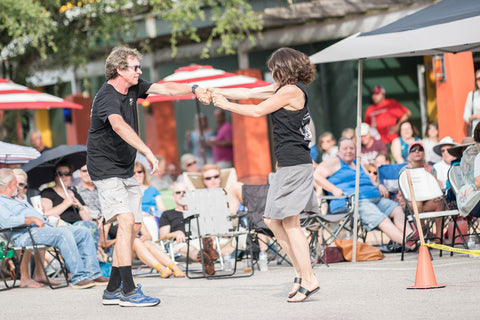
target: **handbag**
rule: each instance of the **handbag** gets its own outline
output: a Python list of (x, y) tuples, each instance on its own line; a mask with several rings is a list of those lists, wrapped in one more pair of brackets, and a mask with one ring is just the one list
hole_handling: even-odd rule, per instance
[[(383, 253), (377, 248), (362, 242), (357, 242), (356, 255), (356, 261), (371, 261), (380, 260), (384, 258)], [(346, 261), (352, 261), (353, 251), (353, 239), (347, 240), (334, 240), (337, 247), (341, 252), (343, 256)]]
[(318, 259), (317, 263), (323, 263), (324, 260), (327, 264), (340, 262), (344, 262), (345, 260), (341, 252), (338, 247), (333, 246), (329, 246), (325, 248), (323, 252), (322, 259)]

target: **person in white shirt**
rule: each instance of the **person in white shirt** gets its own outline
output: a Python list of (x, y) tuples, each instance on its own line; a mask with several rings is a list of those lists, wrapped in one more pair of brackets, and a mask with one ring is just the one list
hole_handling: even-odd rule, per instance
[(446, 184), (448, 177), (448, 171), (450, 167), (451, 163), (455, 158), (447, 151), (450, 147), (459, 146), (450, 136), (446, 136), (436, 145), (433, 147), (433, 151), (437, 154), (441, 156), (441, 161), (433, 165), (433, 170), (434, 176), (441, 182), (443, 190), (446, 188)]

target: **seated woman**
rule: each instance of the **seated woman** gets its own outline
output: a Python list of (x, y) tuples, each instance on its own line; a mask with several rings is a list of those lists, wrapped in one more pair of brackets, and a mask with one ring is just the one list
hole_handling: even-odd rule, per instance
[(93, 238), (96, 246), (98, 243), (99, 234), (97, 225), (92, 221), (92, 217), (89, 213), (88, 208), (81, 197), (74, 188), (70, 188), (71, 179), (72, 179), (73, 168), (71, 164), (66, 162), (61, 162), (56, 165), (53, 174), (53, 178), (56, 185), (52, 188), (44, 189), (41, 193), (41, 201), (44, 213), (47, 218), (51, 216), (57, 217), (66, 223), (74, 225), (81, 225), (88, 228), (92, 233)]
[[(148, 266), (157, 270), (162, 278), (168, 278), (173, 274), (175, 278), (185, 277), (185, 273), (171, 260), (167, 254), (163, 252), (160, 248), (151, 241), (152, 239), (144, 223), (142, 223), (140, 232), (133, 241), (133, 254), (141, 261)], [(105, 224), (105, 230), (108, 234), (111, 240), (106, 242), (106, 246), (110, 246), (114, 245), (118, 227), (118, 225)]]
[(407, 120), (402, 122), (399, 126), (398, 137), (393, 140), (391, 146), (391, 151), (393, 158), (396, 163), (402, 163), (407, 162), (407, 158), (409, 154), (409, 148), (414, 142), (421, 141), (418, 137), (418, 131), (410, 120)]
[(139, 162), (135, 162), (134, 171), (134, 176), (137, 181), (140, 185), (143, 194), (142, 199), (142, 207), (144, 222), (149, 231), (149, 232), (155, 242), (158, 238), (158, 227), (157, 220), (155, 217), (159, 218), (165, 209), (166, 209), (161, 196), (160, 192), (154, 187), (150, 185), (150, 179), (147, 174), (145, 166)]

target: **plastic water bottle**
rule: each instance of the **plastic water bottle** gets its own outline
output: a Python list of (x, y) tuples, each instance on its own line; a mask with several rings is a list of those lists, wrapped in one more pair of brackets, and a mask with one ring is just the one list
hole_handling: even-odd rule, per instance
[[(475, 240), (474, 236), (469, 236), (469, 238), (467, 244), (469, 250), (475, 250)], [(475, 258), (476, 256), (472, 254), (469, 254), (470, 257)]]
[(228, 272), (232, 271), (233, 267), (233, 260), (230, 254), (226, 253), (225, 254), (223, 258), (224, 262), (224, 267), (225, 271), (229, 271)]
[(265, 251), (261, 251), (259, 255), (258, 265), (260, 270), (260, 271), (265, 272), (263, 271), (268, 271), (268, 259), (267, 254)]

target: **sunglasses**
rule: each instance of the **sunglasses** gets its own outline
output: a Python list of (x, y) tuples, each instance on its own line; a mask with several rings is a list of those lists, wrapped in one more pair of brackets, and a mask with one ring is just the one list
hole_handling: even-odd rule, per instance
[(480, 78), (476, 78), (477, 81), (480, 80)]
[(367, 171), (371, 174), (377, 175), (379, 173), (376, 171)]
[(127, 66), (127, 68), (133, 68), (134, 70), (134, 72), (136, 72), (140, 70), (141, 72), (142, 66), (140, 65), (134, 65), (132, 66)]
[(220, 177), (220, 175), (214, 175), (216, 176), (204, 177), (204, 180), (208, 180), (221, 178)]
[(184, 166), (189, 167), (193, 165), (197, 164), (197, 162), (195, 161), (188, 163)]
[(177, 195), (183, 195), (187, 192), (185, 191), (175, 191), (174, 193)]
[(80, 169), (80, 171), (84, 173), (89, 171), (86, 169)]
[(144, 174), (144, 171), (142, 170), (138, 171), (133, 172), (136, 174)]
[(410, 149), (410, 153), (413, 153), (417, 151), (419, 152), (423, 152), (424, 150), (424, 148), (422, 147), (414, 147)]
[(28, 185), (25, 183), (18, 183), (18, 186), (22, 188), (28, 188)]
[(61, 177), (66, 176), (67, 176), (67, 177), (72, 175), (72, 173), (70, 172), (63, 172), (57, 171), (56, 174)]

